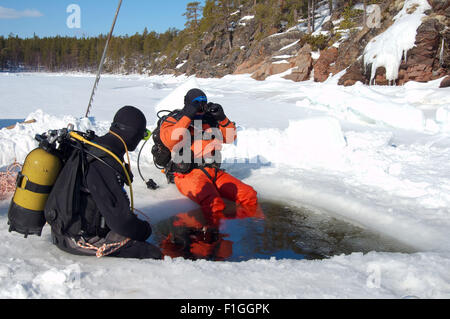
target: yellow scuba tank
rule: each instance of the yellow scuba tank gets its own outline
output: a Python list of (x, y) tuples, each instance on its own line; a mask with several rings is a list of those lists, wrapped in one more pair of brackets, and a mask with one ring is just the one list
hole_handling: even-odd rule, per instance
[(41, 135), (36, 135), (36, 139), (39, 143), (39, 147), (28, 154), (24, 163), (22, 171), (18, 174), (15, 193), (10, 205), (8, 216), (9, 232), (15, 231), (28, 237), (28, 235), (42, 235), (42, 230), (46, 223), (45, 212), (45, 207), (50, 194), (58, 178), (63, 167), (63, 161), (60, 159), (66, 159), (73, 148), (73, 141), (85, 145), (90, 145), (103, 151), (115, 159), (122, 166), (130, 188), (131, 208), (134, 212), (133, 190), (131, 184), (131, 179), (125, 166), (119, 158), (107, 149), (90, 141), (96, 135), (92, 130), (80, 135), (73, 130), (73, 125), (66, 129), (56, 130), (50, 131)]
[(46, 223), (44, 212), (45, 205), (52, 189), (62, 168), (62, 163), (59, 158), (40, 147), (28, 154), (24, 163), (22, 171), (18, 174), (16, 190), (9, 209), (8, 216), (9, 231), (15, 231), (28, 237), (28, 235), (36, 235), (40, 236), (43, 228)]

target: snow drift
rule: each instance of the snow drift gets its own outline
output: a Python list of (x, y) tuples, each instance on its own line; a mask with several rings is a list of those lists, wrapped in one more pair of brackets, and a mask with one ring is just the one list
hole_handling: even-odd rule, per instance
[[(239, 125), (238, 141), (224, 149), (225, 167), (229, 172), (255, 187), (261, 197), (295, 205), (315, 208), (317, 212), (331, 215), (395, 238), (424, 252), (412, 255), (377, 253), (337, 256), (325, 261), (255, 260), (239, 263), (217, 263), (177, 259), (160, 261), (144, 261), (82, 258), (63, 254), (50, 243), (49, 229), (45, 228), (43, 237), (26, 240), (17, 234), (8, 234), (6, 222), (7, 201), (0, 202), (0, 297), (9, 298), (320, 298), (400, 298), (410, 295), (426, 298), (450, 297), (449, 251), (450, 203), (450, 143), (448, 139), (449, 122), (444, 110), (450, 104), (448, 89), (440, 90), (437, 83), (409, 83), (402, 87), (339, 87), (335, 84), (295, 83), (273, 77), (264, 82), (253, 81), (249, 76), (229, 76), (222, 79), (195, 79), (195, 85), (207, 92), (211, 100), (222, 104), (230, 118)], [(62, 114), (73, 114), (81, 102), (78, 93), (70, 90), (76, 81), (87, 81), (83, 77), (35, 75), (19, 76), (1, 74), (0, 79), (0, 102), (4, 118), (35, 118), (37, 123), (17, 125), (13, 130), (0, 129), (0, 166), (6, 166), (16, 159), (20, 161), (35, 147), (34, 135), (50, 129), (66, 127), (70, 122), (80, 130), (92, 129), (99, 134), (107, 133), (115, 108), (129, 98), (135, 106), (141, 101), (150, 126), (156, 122), (155, 111), (159, 102), (170, 95), (181, 104), (187, 87), (172, 93), (186, 82), (186, 78), (160, 77), (108, 77), (101, 89), (113, 95), (99, 93), (94, 110), (95, 119), (82, 119)], [(164, 176), (154, 168), (148, 147), (142, 161), (144, 175), (153, 177), (162, 187), (151, 194), (137, 178), (135, 189), (136, 206), (143, 209), (153, 222), (178, 212), (195, 208), (195, 204), (182, 197), (173, 186), (165, 184)], [(59, 112), (36, 111), (36, 105), (57, 105), (59, 96), (39, 96), (40, 88), (55, 85), (71, 96)], [(20, 87), (32, 80), (34, 84), (33, 92), (24, 92)], [(15, 105), (22, 105), (20, 114), (10, 106), (14, 95)], [(132, 153), (132, 162), (135, 169), (137, 154)], [(381, 105), (381, 110), (372, 110)]]

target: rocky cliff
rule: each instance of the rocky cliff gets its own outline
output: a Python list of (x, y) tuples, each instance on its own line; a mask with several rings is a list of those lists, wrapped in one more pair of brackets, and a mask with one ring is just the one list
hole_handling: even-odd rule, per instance
[[(289, 29), (281, 27), (271, 29), (268, 36), (261, 37), (263, 27), (250, 8), (245, 8), (233, 13), (227, 21), (215, 24), (195, 43), (187, 45), (178, 56), (170, 68), (167, 64), (161, 69), (155, 69), (153, 73), (166, 73), (194, 75), (201, 77), (222, 77), (229, 74), (239, 74), (248, 73), (258, 80), (263, 80), (272, 75), (281, 74), (284, 78), (294, 81), (303, 81), (311, 79), (318, 82), (323, 82), (333, 75), (341, 73), (339, 84), (348, 86), (359, 82), (382, 85), (393, 84), (386, 76), (386, 68), (376, 67), (375, 74), (371, 74), (372, 65), (364, 61), (364, 53), (368, 43), (391, 27), (395, 23), (394, 19), (405, 6), (411, 4), (407, 14), (413, 14), (415, 9), (413, 0), (380, 0), (373, 1), (380, 10), (380, 18), (376, 27), (370, 27), (370, 23), (365, 24), (361, 1), (354, 1), (353, 7), (335, 8), (331, 14), (328, 5), (328, 1), (319, 1), (315, 19), (315, 31), (312, 35), (307, 32), (306, 20), (299, 19), (298, 25)], [(450, 57), (449, 42), (450, 5), (449, 0), (428, 0), (429, 8), (425, 12), (417, 31), (415, 44), (406, 54), (400, 64), (395, 84), (401, 85), (409, 81), (424, 82), (444, 77), (449, 74)]]

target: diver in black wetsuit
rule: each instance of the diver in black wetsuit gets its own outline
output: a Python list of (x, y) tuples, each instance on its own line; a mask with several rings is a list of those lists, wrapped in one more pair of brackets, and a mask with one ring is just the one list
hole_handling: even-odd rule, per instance
[[(93, 147), (87, 147), (86, 164), (83, 168), (83, 182), (75, 183), (79, 188), (78, 195), (64, 203), (65, 198), (71, 198), (67, 193), (71, 178), (76, 167), (70, 164), (76, 162), (77, 157), (73, 156), (66, 164), (53, 190), (46, 207), (46, 217), (52, 227), (52, 237), (54, 244), (64, 251), (73, 254), (91, 256), (107, 256), (126, 258), (151, 259), (161, 259), (162, 255), (159, 248), (145, 241), (152, 235), (152, 228), (148, 222), (140, 220), (130, 209), (130, 201), (124, 189), (126, 181), (123, 168), (114, 158), (102, 151)], [(123, 157), (127, 151), (134, 151), (147, 132), (145, 115), (139, 110), (130, 106), (126, 106), (117, 112), (108, 134), (104, 136), (94, 138), (93, 142), (107, 149), (113, 153), (123, 162)], [(72, 207), (72, 202), (79, 203), (77, 213), (67, 219), (67, 212), (73, 209), (61, 209), (61, 207)], [(132, 176), (128, 166), (128, 174)]]

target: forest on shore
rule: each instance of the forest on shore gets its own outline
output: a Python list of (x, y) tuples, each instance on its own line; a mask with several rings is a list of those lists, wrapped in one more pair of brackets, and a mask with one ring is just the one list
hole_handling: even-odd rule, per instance
[[(165, 64), (173, 67), (180, 52), (187, 46), (195, 46), (207, 31), (214, 29), (215, 24), (228, 24), (230, 17), (236, 10), (254, 15), (259, 26), (258, 33), (259, 38), (269, 35), (269, 31), (282, 25), (286, 27), (295, 26), (299, 19), (314, 20), (314, 11), (318, 2), (317, 0), (207, 0), (203, 7), (200, 2), (187, 3), (186, 11), (183, 15), (186, 19), (185, 29), (181, 30), (171, 28), (162, 34), (146, 29), (133, 35), (114, 36), (111, 41), (105, 66), (105, 72), (122, 73), (152, 73), (152, 66), (162, 59), (166, 60)], [(107, 38), (106, 34), (92, 37), (68, 37), (62, 36), (21, 38), (11, 33), (8, 37), (0, 36), (0, 71), (38, 71), (55, 72), (74, 71), (91, 72), (97, 69)], [(353, 1), (340, 0), (330, 1), (330, 6), (342, 7), (351, 6)]]

